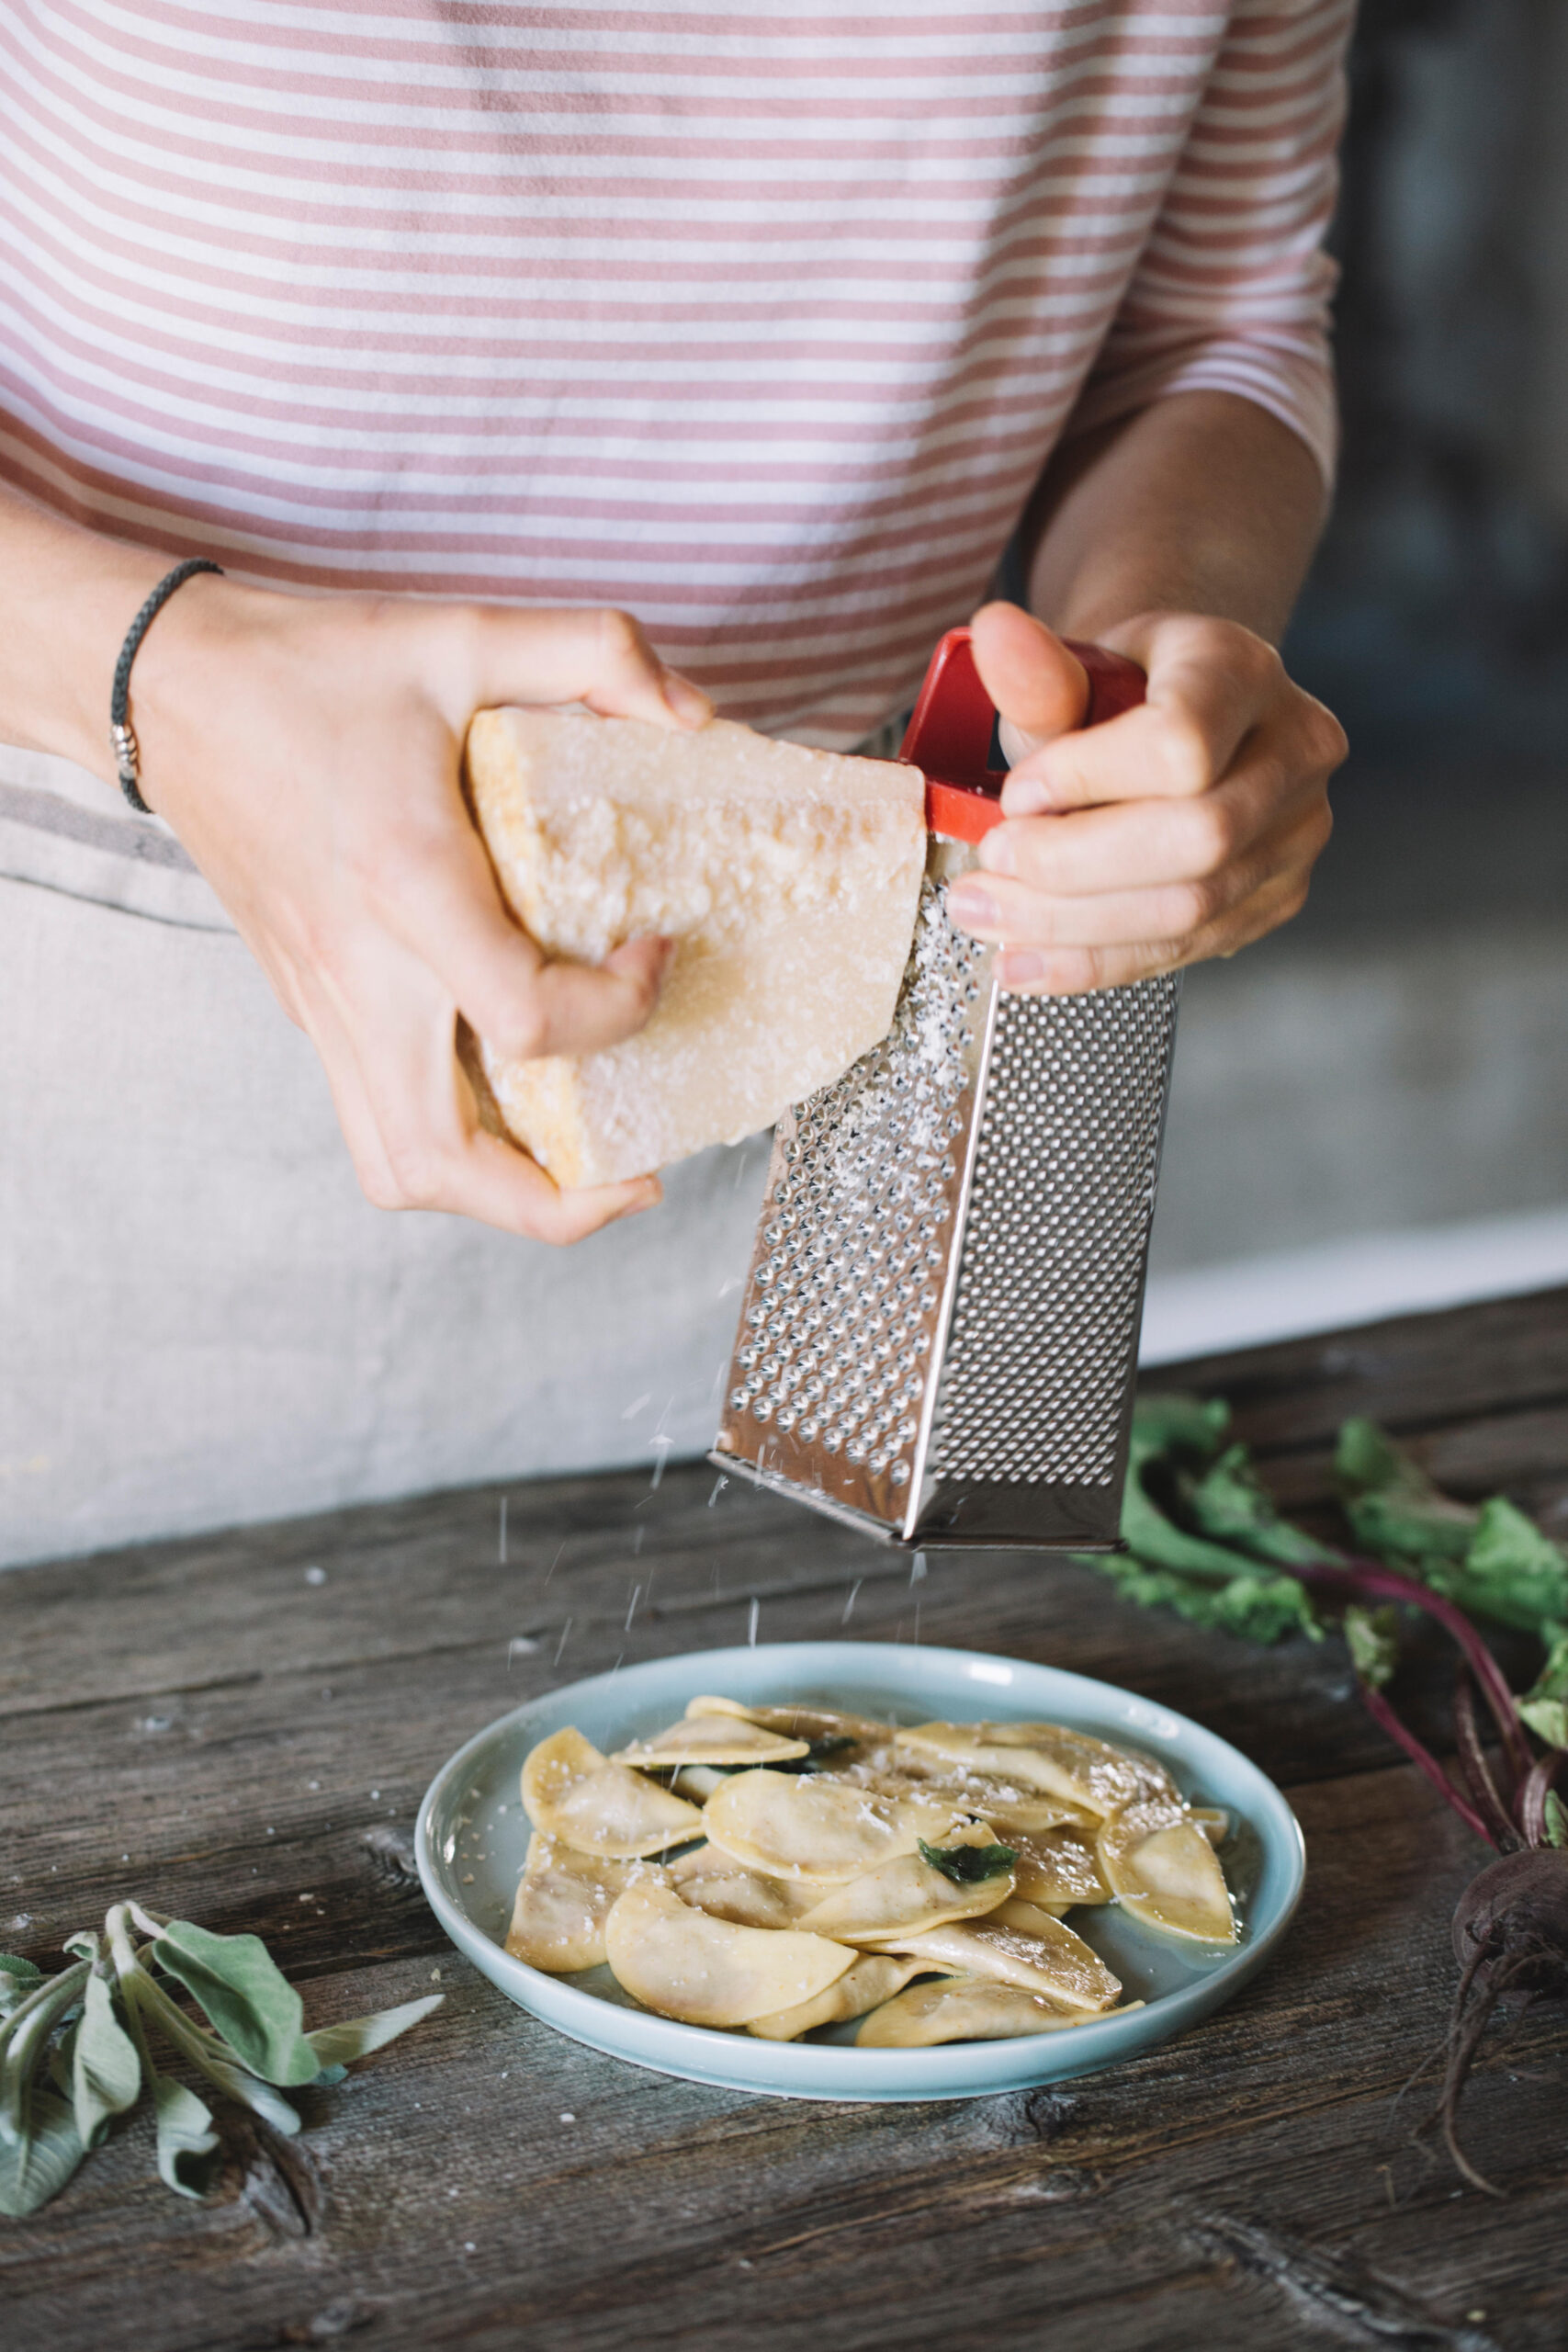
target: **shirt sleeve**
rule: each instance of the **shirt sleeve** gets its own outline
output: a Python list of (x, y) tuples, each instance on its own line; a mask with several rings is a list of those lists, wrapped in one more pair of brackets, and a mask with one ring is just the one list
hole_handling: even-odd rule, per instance
[(1338, 270), (1322, 247), (1337, 191), (1337, 154), (1345, 112), (1345, 55), (1356, 7), (1348, 0), (1238, 0), (1204, 95), (1140, 262), (1066, 428), (1067, 438), (1144, 408), (1158, 398), (1200, 389), (1230, 392), (1254, 401), (1301, 436), (1331, 483), (1337, 457), (1337, 429), (1330, 338), (1330, 307)]

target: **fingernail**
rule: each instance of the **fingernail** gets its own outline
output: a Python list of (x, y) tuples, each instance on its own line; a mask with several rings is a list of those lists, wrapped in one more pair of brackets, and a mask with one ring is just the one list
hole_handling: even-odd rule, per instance
[(1014, 774), (1009, 777), (1003, 790), (1002, 798), (1005, 812), (1009, 817), (1033, 815), (1047, 811), (1055, 805), (1050, 788), (1044, 781), (1037, 776)]
[(998, 958), (997, 976), (1003, 988), (1020, 988), (1038, 983), (1047, 977), (1046, 958), (1037, 952), (1026, 950), (1010, 950)]
[(995, 927), (999, 920), (998, 908), (990, 894), (972, 882), (967, 880), (950, 886), (947, 895), (948, 909), (953, 920), (964, 926)]
[(701, 725), (713, 716), (714, 707), (709, 697), (692, 683), (671, 672), (666, 675), (663, 691), (666, 705), (677, 718), (693, 725)]
[(994, 828), (987, 833), (979, 845), (978, 855), (981, 865), (988, 871), (1009, 876), (1015, 872), (1015, 844), (1005, 825)]

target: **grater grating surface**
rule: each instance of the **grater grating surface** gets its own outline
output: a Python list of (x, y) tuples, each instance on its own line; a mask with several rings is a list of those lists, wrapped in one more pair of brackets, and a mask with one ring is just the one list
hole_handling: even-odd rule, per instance
[(952, 1266), (951, 1238), (964, 1177), (986, 1012), (985, 951), (948, 922), (937, 888), (924, 884), (909, 963), (890, 1035), (837, 1082), (784, 1116), (776, 1134), (763, 1216), (746, 1293), (719, 1449), (753, 1459), (759, 1470), (829, 1493), (843, 1507), (883, 1519), (903, 1516)]
[(1075, 999), (1000, 998), (931, 1468), (939, 1479), (1044, 1480), (1120, 1487), (1122, 1401), (1135, 1346), (1146, 1238), (1152, 1214), (1177, 980), (1167, 977)]
[[(780, 1120), (714, 1461), (904, 1544), (1102, 1548), (1117, 1543), (1142, 1296), (1179, 989), (1172, 976), (1072, 999), (1008, 997), (995, 984), (992, 954), (948, 922), (942, 885), (973, 862), (972, 847), (1000, 817), (1001, 773), (988, 766), (993, 714), (964, 631), (952, 631), (934, 654), (901, 754), (923, 769), (933, 839), (910, 956), (889, 1036), (844, 1077)], [(1142, 673), (1102, 649), (1074, 646), (1091, 681), (1088, 723), (1103, 723), (1142, 697)]]

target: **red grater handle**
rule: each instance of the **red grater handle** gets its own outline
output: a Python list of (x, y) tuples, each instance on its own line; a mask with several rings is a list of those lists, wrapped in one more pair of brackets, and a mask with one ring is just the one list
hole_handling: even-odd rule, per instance
[[(975, 665), (968, 628), (948, 630), (934, 651), (898, 756), (920, 768), (926, 778), (926, 812), (929, 830), (943, 837), (976, 843), (1004, 818), (999, 799), (1007, 771), (989, 766), (997, 714)], [(1065, 642), (1088, 673), (1090, 698), (1082, 725), (1100, 724), (1145, 701), (1147, 676), (1136, 662), (1101, 647), (1066, 639)]]

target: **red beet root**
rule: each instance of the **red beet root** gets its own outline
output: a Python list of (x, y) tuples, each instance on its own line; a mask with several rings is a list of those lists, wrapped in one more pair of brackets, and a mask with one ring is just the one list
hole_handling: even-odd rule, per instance
[(1505, 1853), (1489, 1864), (1467, 1888), (1455, 1910), (1451, 1937), (1463, 1973), (1450, 2018), (1443, 2090), (1438, 2115), (1451, 2158), (1466, 2179), (1491, 2195), (1501, 2193), (1467, 2161), (1456, 2140), (1457, 2111), (1477, 2048), (1499, 2002), (1519, 1996), (1527, 2006), (1540, 1999), (1568, 1996), (1568, 1850), (1542, 1847)]

